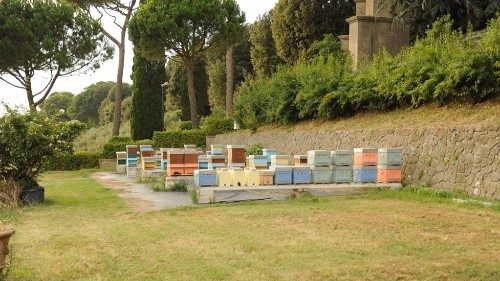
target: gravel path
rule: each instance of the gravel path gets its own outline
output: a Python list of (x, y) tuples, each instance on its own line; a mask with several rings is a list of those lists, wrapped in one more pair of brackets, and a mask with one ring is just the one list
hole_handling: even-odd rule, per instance
[(129, 178), (125, 175), (116, 174), (107, 172), (99, 172), (92, 174), (92, 177), (109, 189), (117, 191), (119, 196), (126, 199), (136, 211), (149, 211), (176, 208), (186, 206), (194, 206), (191, 200), (190, 195), (186, 192), (153, 192), (147, 184), (137, 183), (135, 182), (135, 178)]

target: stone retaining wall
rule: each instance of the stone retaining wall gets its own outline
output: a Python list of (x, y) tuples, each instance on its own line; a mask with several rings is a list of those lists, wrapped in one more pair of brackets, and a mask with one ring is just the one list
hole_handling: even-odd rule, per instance
[(246, 130), (217, 136), (206, 142), (225, 144), (244, 144), (261, 143), (264, 147), (277, 149), (284, 154), (302, 154), (311, 149), (319, 149), (334, 150), (358, 147), (397, 148), (403, 148), (403, 170), (404, 184), (422, 184), (452, 190), (464, 190), (471, 194), (496, 198), (500, 199), (499, 189), (500, 185), (500, 125), (484, 127), (474, 126), (468, 126), (445, 128), (402, 129), (334, 131), (298, 131), (282, 129), (265, 130), (252, 134)]

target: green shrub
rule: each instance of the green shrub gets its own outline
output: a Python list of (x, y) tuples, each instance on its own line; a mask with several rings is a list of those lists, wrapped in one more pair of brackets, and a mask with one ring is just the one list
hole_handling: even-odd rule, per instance
[(246, 151), (245, 151), (247, 156), (252, 155), (262, 155), (263, 151), (262, 152), (263, 148), (262, 144), (258, 143), (254, 143), (249, 146), (246, 147)]
[(153, 135), (153, 143), (154, 147), (161, 148), (182, 148), (186, 144), (195, 144), (199, 147), (204, 147), (206, 142), (206, 135), (204, 131), (200, 129), (192, 129), (194, 130), (174, 131), (155, 132)]
[(187, 182), (180, 180), (182, 181), (177, 181), (173, 184), (170, 187), (169, 185), (168, 191), (175, 192), (187, 192), (189, 186)]
[(138, 140), (140, 141), (136, 141), (135, 144), (140, 145), (149, 145), (153, 146), (153, 141), (151, 140)]
[(103, 150), (102, 157), (108, 159), (112, 159), (116, 158), (116, 152), (123, 151), (127, 150), (126, 149), (126, 145), (129, 145), (134, 143), (130, 137), (125, 137), (121, 136), (123, 137), (113, 137), (104, 145)]
[(232, 131), (234, 128), (234, 122), (232, 118), (226, 116), (225, 111), (221, 110), (215, 110), (212, 114), (202, 119), (200, 128), (208, 135), (214, 136), (220, 134)]
[(87, 152), (78, 152), (74, 153), (60, 153), (55, 155), (47, 160), (44, 164), (43, 168), (47, 171), (71, 171), (83, 169), (91, 169), (99, 167), (99, 159), (101, 158), (101, 154), (97, 153)]

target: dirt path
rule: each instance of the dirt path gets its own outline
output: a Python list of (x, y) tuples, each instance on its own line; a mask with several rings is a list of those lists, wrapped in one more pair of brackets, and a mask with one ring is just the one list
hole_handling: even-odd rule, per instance
[(154, 192), (145, 184), (136, 183), (135, 180), (122, 175), (106, 172), (99, 172), (92, 174), (92, 177), (103, 185), (108, 189), (116, 191), (120, 197), (125, 198), (132, 208), (136, 211), (142, 212), (149, 211), (176, 208), (186, 206), (194, 206), (188, 193), (176, 192)]

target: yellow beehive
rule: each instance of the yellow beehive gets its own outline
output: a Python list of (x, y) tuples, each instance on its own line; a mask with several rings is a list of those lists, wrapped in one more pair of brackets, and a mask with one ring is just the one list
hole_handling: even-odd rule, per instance
[(229, 170), (225, 169), (222, 169), (217, 171), (218, 183), (219, 187), (227, 187), (231, 186), (231, 173)]
[(242, 169), (232, 169), (234, 170), (230, 170), (231, 185), (237, 187), (244, 186), (245, 184), (245, 171)]
[(259, 186), (260, 184), (260, 177), (259, 170), (251, 169), (253, 170), (245, 170), (245, 185), (248, 186)]
[(290, 164), (290, 157), (287, 155), (272, 155), (271, 158), (271, 166), (289, 166)]
[(141, 169), (144, 170), (154, 170), (156, 167), (156, 161), (154, 157), (142, 157), (141, 160)]

